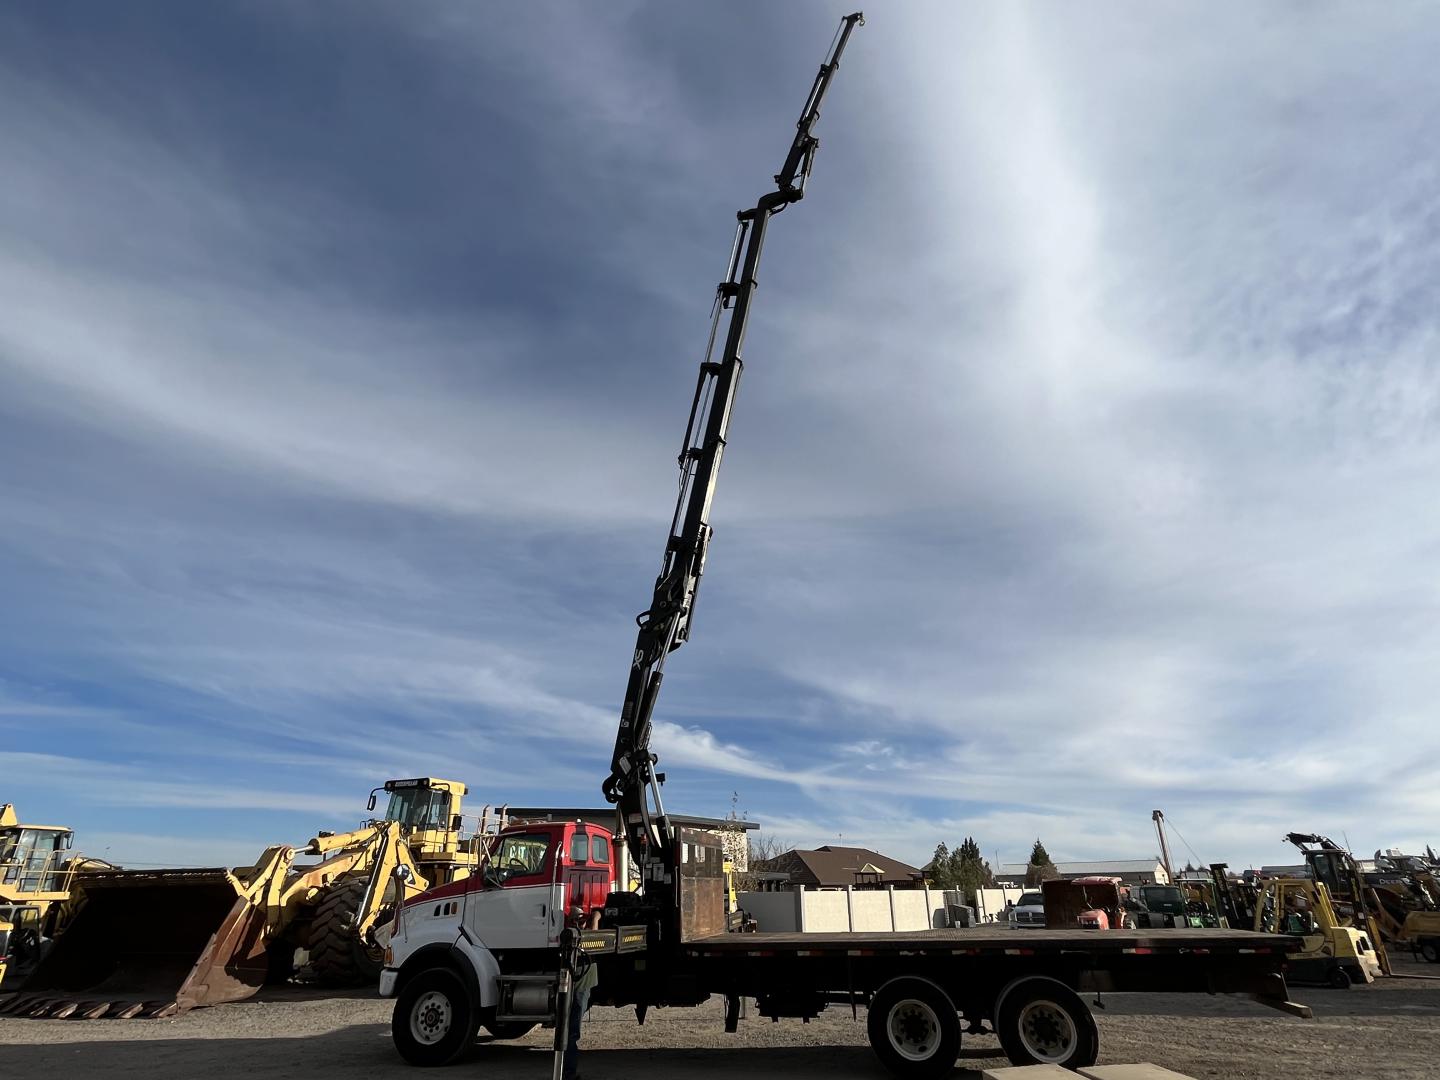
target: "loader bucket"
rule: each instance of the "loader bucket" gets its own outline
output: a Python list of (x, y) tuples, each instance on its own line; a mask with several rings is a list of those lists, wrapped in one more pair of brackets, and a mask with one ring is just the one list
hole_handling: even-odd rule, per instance
[(265, 981), (268, 967), (263, 912), (242, 895), (239, 883), (226, 869), (216, 870), (107, 871), (79, 875), (74, 885), (84, 896), (83, 905), (26, 982), (19, 997), (0, 1003), (0, 1013), (11, 1015), (110, 1017), (169, 1015), (195, 1007), (240, 1000), (252, 995)]

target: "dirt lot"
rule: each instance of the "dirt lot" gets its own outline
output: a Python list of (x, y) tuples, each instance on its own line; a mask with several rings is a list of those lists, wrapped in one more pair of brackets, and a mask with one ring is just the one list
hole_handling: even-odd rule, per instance
[[(1315, 1008), (1313, 1021), (1293, 1020), (1243, 1001), (1182, 995), (1109, 995), (1097, 1016), (1102, 1031), (1102, 1062), (1149, 1060), (1203, 1080), (1302, 1078), (1306, 1080), (1427, 1080), (1440, 1075), (1440, 981), (1397, 980), (1351, 991), (1297, 990), (1293, 996)], [(0, 1076), (40, 1080), (84, 1080), (91, 1077), (186, 1080), (244, 1075), (270, 1080), (323, 1080), (378, 1075), (404, 1068), (389, 1043), (389, 1003), (367, 995), (327, 998), (288, 989), (253, 1001), (199, 1011), (165, 1021), (60, 1021), (0, 1020)], [(718, 1002), (698, 1009), (652, 1012), (644, 1028), (637, 1027), (630, 1010), (594, 1009), (586, 1029), (583, 1070), (587, 1080), (617, 1080), (642, 1074), (667, 1078), (785, 1077), (790, 1080), (886, 1076), (866, 1044), (863, 1009), (857, 1024), (845, 1008), (833, 1008), (809, 1025), (748, 1019), (736, 1036), (724, 1034)], [(446, 1076), (542, 1079), (549, 1076), (548, 1032), (536, 1031), (517, 1043), (482, 1043), (471, 1058)], [(967, 1037), (957, 1078), (978, 1078), (980, 1069), (1005, 1064), (993, 1036)], [(1434, 967), (1405, 965), (1405, 971), (1433, 973)]]

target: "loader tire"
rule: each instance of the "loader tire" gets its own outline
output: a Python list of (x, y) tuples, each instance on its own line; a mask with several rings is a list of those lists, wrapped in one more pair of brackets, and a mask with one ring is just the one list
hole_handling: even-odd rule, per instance
[(356, 931), (357, 915), (368, 885), (362, 880), (338, 882), (325, 896), (318, 908), (311, 926), (309, 960), (316, 977), (322, 985), (333, 987), (370, 985), (377, 984), (383, 964), (383, 952), (369, 946)]

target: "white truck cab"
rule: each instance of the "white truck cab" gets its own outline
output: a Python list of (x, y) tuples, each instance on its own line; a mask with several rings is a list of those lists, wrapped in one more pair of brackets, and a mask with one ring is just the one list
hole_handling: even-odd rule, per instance
[(514, 826), (502, 833), (479, 875), (428, 890), (404, 902), (387, 930), (380, 996), (397, 998), (392, 1031), (401, 1054), (414, 1064), (443, 1064), (460, 1056), (482, 1025), (497, 1038), (517, 1038), (538, 1023), (553, 1022), (561, 938), (568, 921), (583, 924), (591, 913), (602, 908), (615, 886), (612, 837), (606, 829), (579, 821)]

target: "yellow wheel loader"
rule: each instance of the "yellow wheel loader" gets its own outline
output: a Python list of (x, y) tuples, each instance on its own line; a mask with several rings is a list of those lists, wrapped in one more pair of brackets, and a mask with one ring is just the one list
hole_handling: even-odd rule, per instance
[[(427, 777), (388, 781), (382, 788), (390, 797), (385, 814), (348, 833), (319, 833), (302, 849), (280, 844), (266, 849), (254, 866), (243, 868), (81, 871), (74, 875), (75, 915), (16, 997), (0, 996), (0, 1014), (46, 1017), (154, 1017), (251, 996), (263, 983), (288, 980), (302, 951), (308, 958), (303, 971), (325, 985), (362, 985), (377, 978), (383, 950), (373, 935), (401, 900), (424, 889), (468, 876), (479, 862), (475, 844), (462, 841), (460, 809), (467, 788), (460, 782)], [(370, 795), (369, 810), (374, 811), (379, 787)], [(296, 862), (302, 856), (319, 856), (319, 862)]]

